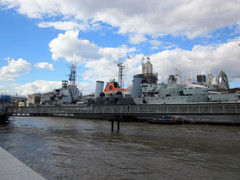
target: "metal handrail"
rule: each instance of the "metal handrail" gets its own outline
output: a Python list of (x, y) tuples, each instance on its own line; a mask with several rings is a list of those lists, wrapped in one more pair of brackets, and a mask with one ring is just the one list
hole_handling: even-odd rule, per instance
[(213, 103), (209, 104), (167, 104), (145, 105), (117, 105), (95, 106), (86, 106), (82, 107), (76, 106), (47, 106), (25, 107), (8, 107), (8, 113), (11, 114), (68, 114), (124, 114), (128, 115), (139, 114), (199, 114), (240, 114), (240, 103)]

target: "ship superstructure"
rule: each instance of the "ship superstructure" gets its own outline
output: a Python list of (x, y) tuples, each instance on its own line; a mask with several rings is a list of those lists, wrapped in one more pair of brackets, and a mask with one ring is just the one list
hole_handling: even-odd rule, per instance
[(76, 73), (76, 65), (72, 64), (70, 67), (69, 81), (63, 80), (62, 83), (62, 87), (57, 89), (54, 89), (52, 92), (44, 93), (41, 98), (41, 104), (43, 105), (48, 104), (46, 105), (59, 104), (74, 104), (78, 101), (80, 97), (80, 93), (79, 89), (78, 89), (75, 81)]
[[(167, 83), (162, 82), (158, 84), (158, 74), (153, 72), (153, 66), (150, 61), (148, 56), (146, 63), (142, 63), (142, 74), (134, 75), (133, 80), (132, 89), (122, 89), (116, 81), (109, 81), (103, 91), (103, 81), (97, 81), (95, 95), (95, 102), (106, 104), (121, 104), (119, 96), (122, 102), (124, 98), (129, 100), (123, 102), (124, 104), (130, 101), (132, 105), (133, 99), (135, 104), (174, 104), (195, 103), (218, 102), (236, 102), (240, 100), (240, 93), (228, 93), (229, 85), (227, 76), (225, 72), (221, 70), (217, 78), (210, 74), (208, 76), (208, 82), (206, 76), (207, 75), (197, 75), (197, 83), (187, 82), (183, 80), (182, 76), (180, 71), (176, 69), (177, 74), (173, 75), (169, 75)], [(144, 62), (144, 57), (142, 62)]]
[[(113, 79), (108, 82), (107, 83), (104, 89), (104, 91), (103, 91), (106, 96), (113, 96), (117, 94), (119, 95), (119, 94), (123, 95), (128, 94), (130, 93), (130, 89), (128, 88), (124, 88), (124, 82), (123, 77), (124, 79), (124, 74), (123, 70), (127, 67), (122, 63), (124, 62), (114, 62), (117, 63), (118, 71), (118, 81), (115, 81), (115, 79)], [(98, 94), (94, 96), (99, 96), (99, 94)]]
[(167, 84), (162, 82), (163, 83), (157, 83), (157, 74), (154, 74), (152, 71), (153, 68), (150, 62), (150, 58), (148, 58), (148, 61), (142, 65), (143, 69), (142, 73), (133, 77), (143, 78), (142, 79), (141, 83), (138, 82), (137, 88), (134, 89), (142, 92), (142, 95), (138, 94), (139, 97), (133, 96), (134, 100), (136, 104), (145, 104), (143, 103), (152, 104), (175, 104), (188, 103), (211, 102), (226, 102), (239, 101), (240, 95), (238, 92), (233, 94), (227, 93), (229, 86), (228, 79), (226, 74), (222, 69), (216, 79), (212, 74), (209, 74), (209, 80), (210, 81), (206, 82), (206, 75), (197, 75), (197, 84), (189, 83), (183, 81), (182, 78), (178, 83), (179, 72), (175, 75), (169, 75)]

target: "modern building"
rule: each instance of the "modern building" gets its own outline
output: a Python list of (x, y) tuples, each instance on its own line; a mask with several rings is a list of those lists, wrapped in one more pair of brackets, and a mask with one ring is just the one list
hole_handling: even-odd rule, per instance
[(226, 90), (230, 89), (229, 88), (229, 83), (228, 78), (226, 74), (223, 70), (221, 70), (218, 76), (218, 83), (219, 89)]
[(211, 88), (215, 88), (213, 89), (217, 88), (218, 84), (217, 83), (217, 78), (212, 74), (208, 74), (208, 87)]
[(143, 64), (142, 65), (142, 74), (147, 75), (151, 75), (153, 72), (153, 66), (150, 61), (150, 59), (148, 56), (147, 61), (147, 62)]
[(33, 95), (28, 95), (27, 98), (27, 106), (39, 105), (41, 101), (41, 94), (31, 94)]
[(145, 78), (144, 79), (145, 82), (152, 84), (152, 83), (156, 83), (158, 79), (158, 75), (157, 73), (153, 73), (153, 66), (151, 62), (150, 63), (150, 59), (151, 58), (147, 57), (147, 62), (142, 64), (142, 73)]
[(197, 84), (198, 84), (202, 85), (206, 83), (206, 75), (197, 75)]

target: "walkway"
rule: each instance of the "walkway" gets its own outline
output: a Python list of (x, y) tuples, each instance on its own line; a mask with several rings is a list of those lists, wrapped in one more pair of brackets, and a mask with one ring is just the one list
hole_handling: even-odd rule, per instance
[(9, 180), (23, 180), (21, 179), (28, 180), (45, 180), (45, 178), (44, 178), (40, 175), (24, 164), (6, 151), (0, 147), (0, 179)]

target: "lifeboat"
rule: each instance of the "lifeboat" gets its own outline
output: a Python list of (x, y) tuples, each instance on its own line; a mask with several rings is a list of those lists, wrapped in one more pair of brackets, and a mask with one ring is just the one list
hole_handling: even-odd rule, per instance
[(108, 95), (106, 96), (113, 94), (111, 95), (116, 94), (118, 93), (116, 92), (123, 92), (121, 93), (126, 94), (130, 93), (130, 89), (121, 88), (117, 82), (108, 82), (104, 90), (105, 95)]

